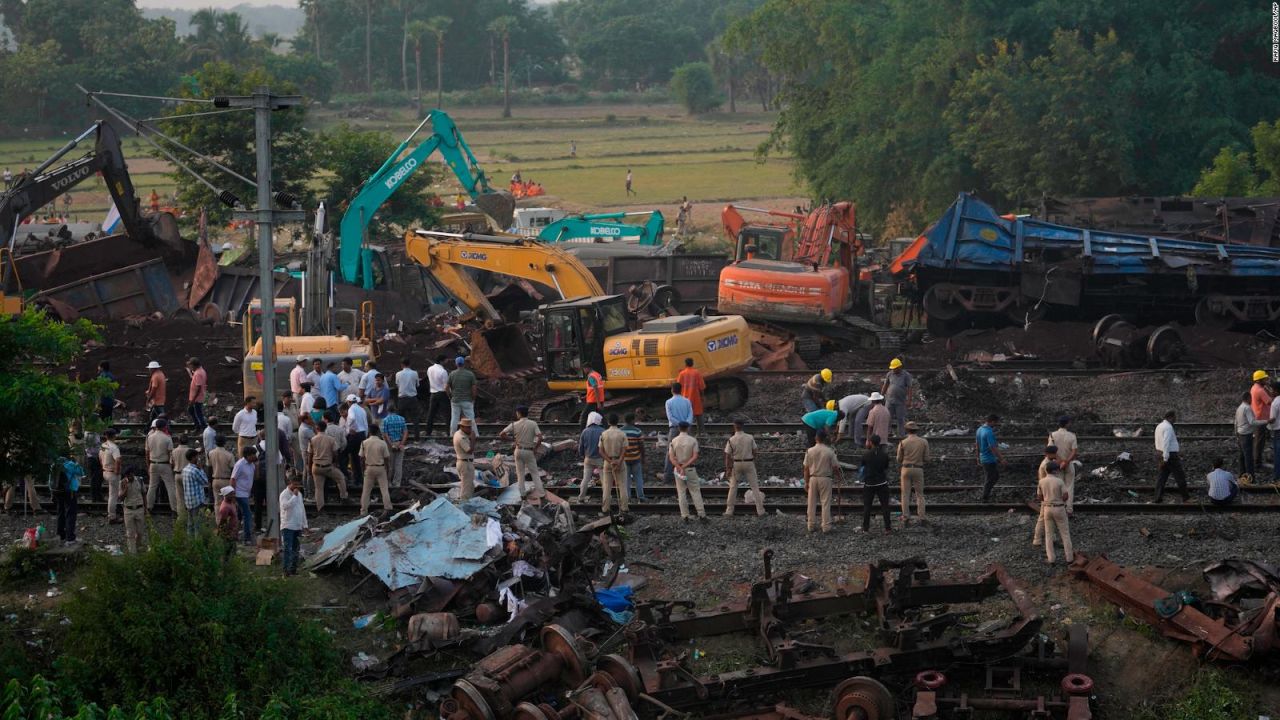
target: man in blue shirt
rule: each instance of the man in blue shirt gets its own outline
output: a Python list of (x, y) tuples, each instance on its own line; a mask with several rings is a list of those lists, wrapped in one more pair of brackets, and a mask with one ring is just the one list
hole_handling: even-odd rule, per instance
[(387, 414), (381, 419), (381, 429), (383, 437), (389, 447), (391, 456), (390, 460), (389, 485), (396, 488), (401, 487), (403, 480), (403, 463), (406, 438), (406, 421), (404, 417), (396, 412), (397, 408), (395, 404), (389, 404)]
[(804, 414), (802, 420), (808, 440), (808, 446), (812, 447), (815, 443), (816, 433), (824, 430), (831, 439), (830, 444), (834, 447), (840, 438), (837, 428), (838, 423), (845, 415), (837, 409), (817, 409)]
[(321, 395), (325, 400), (328, 407), (336, 407), (342, 394), (347, 391), (348, 386), (342, 383), (335, 371), (336, 364), (329, 361), (324, 373), (320, 376), (318, 389)]
[(1000, 423), (1000, 418), (997, 414), (988, 415), (983, 425), (977, 430), (975, 446), (978, 457), (978, 463), (983, 469), (985, 477), (982, 499), (984, 502), (989, 501), (993, 489), (999, 479), (999, 465), (1005, 463), (997, 442), (997, 430)]
[[(682, 394), (682, 386), (678, 383), (673, 383), (671, 387), (671, 397), (666, 401), (665, 410), (669, 425), (669, 439), (673, 439), (680, 434), (679, 426), (681, 422), (692, 425), (694, 421), (692, 402)], [(664, 465), (664, 478), (670, 481), (673, 477), (673, 467), (668, 456)]]
[[(109, 423), (112, 417), (115, 404), (115, 389), (110, 389), (100, 396), (98, 406), (98, 414), (99, 418)], [(116, 381), (110, 369), (110, 363), (106, 361), (99, 362), (99, 370), (98, 379), (107, 381), (114, 384)]]
[(587, 426), (581, 433), (578, 451), (583, 458), (583, 475), (580, 487), (580, 491), (576, 498), (577, 501), (583, 501), (591, 484), (594, 470), (602, 468), (603, 462), (599, 450), (599, 444), (600, 438), (604, 431), (603, 418), (598, 412), (591, 411), (587, 417)]

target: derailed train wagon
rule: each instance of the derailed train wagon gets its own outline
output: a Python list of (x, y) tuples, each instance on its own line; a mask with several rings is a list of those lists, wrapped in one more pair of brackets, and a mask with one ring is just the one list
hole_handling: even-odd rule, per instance
[(1030, 218), (1002, 217), (992, 207), (968, 193), (961, 193), (946, 213), (921, 236), (902, 265), (928, 316), (932, 333), (947, 336), (976, 323), (1011, 322), (1019, 324), (1046, 317), (1088, 321), (1119, 313), (1143, 323), (1184, 322), (1227, 328), (1243, 324), (1280, 324), (1280, 248), (1209, 243), (1064, 226)]

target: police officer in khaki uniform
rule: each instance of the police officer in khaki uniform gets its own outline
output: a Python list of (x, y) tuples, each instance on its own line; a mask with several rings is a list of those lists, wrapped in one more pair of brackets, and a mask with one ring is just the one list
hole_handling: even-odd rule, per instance
[(1051, 461), (1047, 466), (1047, 474), (1039, 482), (1037, 494), (1041, 502), (1041, 517), (1044, 523), (1044, 540), (1047, 562), (1051, 564), (1055, 562), (1054, 539), (1055, 528), (1060, 534), (1066, 563), (1071, 563), (1074, 559), (1073, 549), (1066, 509), (1067, 495), (1061, 475), (1061, 467), (1057, 461)]
[(222, 435), (216, 435), (213, 445), (207, 452), (207, 461), (210, 469), (211, 485), (214, 498), (221, 498), (220, 488), (231, 484), (231, 474), (235, 464), (235, 459), (231, 452), (224, 447), (225, 439)]
[(131, 472), (122, 477), (119, 495), (123, 510), (123, 519), (127, 553), (132, 554), (137, 554), (139, 550), (139, 545), (144, 542), (145, 534), (145, 523), (144, 498), (142, 489), (141, 478)]
[(453, 446), (456, 457), (455, 467), (461, 484), (459, 497), (464, 500), (473, 497), (475, 486), (474, 451), (474, 436), (471, 419), (464, 417), (459, 420), (458, 427), (453, 436)]
[(174, 448), (174, 444), (168, 432), (168, 421), (164, 418), (158, 418), (153, 422), (154, 428), (148, 435), (145, 442), (146, 457), (148, 464), (148, 479), (149, 485), (146, 495), (147, 512), (153, 511), (158, 490), (162, 484), (165, 488), (170, 506), (175, 515), (181, 515), (183, 511), (181, 495), (177, 490), (171, 458)]
[(115, 428), (108, 428), (103, 432), (104, 440), (99, 449), (99, 461), (103, 469), (103, 476), (108, 488), (108, 507), (107, 512), (108, 524), (115, 524), (121, 522), (117, 515), (116, 508), (121, 496), (122, 456), (119, 447), (115, 442), (118, 433)]
[(677, 498), (682, 520), (686, 521), (690, 519), (686, 494), (691, 498), (699, 520), (707, 522), (700, 486), (700, 481), (695, 465), (698, 459), (699, 449), (698, 441), (689, 433), (690, 423), (681, 420), (678, 425), (679, 434), (670, 441), (668, 452), (668, 459), (672, 465), (677, 493)]
[(528, 417), (528, 406), (518, 406), (515, 410), (517, 419), (504, 428), (497, 436), (501, 439), (512, 438), (514, 443), (513, 455), (518, 486), (521, 495), (526, 494), (525, 477), (531, 477), (533, 481), (535, 496), (545, 496), (545, 490), (541, 479), (536, 457), (536, 449), (542, 440), (543, 436), (537, 423)]
[(317, 512), (322, 511), (325, 504), (325, 483), (327, 479), (333, 482), (343, 500), (347, 499), (348, 493), (345, 476), (335, 463), (339, 450), (334, 434), (328, 431), (328, 423), (322, 420), (317, 423), (317, 431), (309, 443), (314, 496)]
[(376, 482), (380, 491), (384, 512), (389, 513), (392, 509), (388, 483), (388, 465), (391, 455), (389, 446), (381, 436), (380, 430), (376, 425), (370, 424), (368, 435), (361, 443), (359, 453), (363, 466), (364, 478), (361, 496), (361, 515), (368, 515), (372, 489)]
[(1058, 419), (1058, 428), (1048, 436), (1047, 444), (1058, 448), (1059, 458), (1059, 463), (1062, 468), (1062, 476), (1068, 497), (1066, 508), (1068, 515), (1072, 514), (1074, 502), (1075, 462), (1079, 456), (1078, 437), (1069, 428), (1072, 420), (1071, 416), (1063, 416)]
[(817, 503), (821, 503), (821, 530), (825, 533), (830, 531), (832, 524), (832, 514), (831, 509), (833, 481), (842, 475), (836, 454), (827, 443), (827, 434), (825, 430), (819, 430), (815, 437), (815, 444), (806, 451), (803, 463), (803, 475), (807, 491), (807, 529), (811, 534), (814, 530)]
[[(1044, 449), (1044, 457), (1038, 467), (1037, 476), (1037, 486), (1049, 473), (1049, 465), (1057, 463), (1061, 468), (1062, 464), (1059, 459), (1058, 448), (1051, 444)], [(1033, 534), (1033, 546), (1040, 546), (1043, 542), (1045, 526), (1044, 512), (1041, 512), (1038, 516), (1036, 525)], [(1063, 479), (1065, 491), (1065, 476)]]
[(609, 427), (601, 435), (598, 449), (603, 461), (601, 477), (603, 499), (602, 504), (602, 512), (607, 514), (610, 510), (612, 489), (616, 488), (619, 498), (619, 508), (621, 512), (628, 512), (628, 494), (624, 456), (628, 442), (626, 434), (619, 428), (619, 416), (615, 413), (608, 416)]
[(921, 522), (926, 521), (926, 504), (923, 492), (924, 468), (929, 459), (929, 443), (918, 435), (918, 425), (913, 421), (908, 421), (905, 425), (906, 435), (897, 446), (896, 456), (900, 469), (900, 502), (904, 527), (909, 521), (909, 505), (911, 493), (915, 493), (917, 518)]
[(739, 418), (733, 421), (734, 433), (729, 438), (724, 449), (726, 476), (729, 480), (729, 488), (724, 515), (729, 517), (734, 514), (737, 498), (737, 488), (741, 481), (751, 488), (758, 517), (764, 515), (763, 500), (758, 482), (757, 470), (754, 461), (756, 447), (753, 436), (745, 432), (745, 422)]

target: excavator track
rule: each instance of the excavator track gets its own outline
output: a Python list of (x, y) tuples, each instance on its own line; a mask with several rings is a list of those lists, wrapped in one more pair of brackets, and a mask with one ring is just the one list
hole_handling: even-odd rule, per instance
[(845, 314), (838, 317), (843, 325), (848, 326), (857, 333), (874, 337), (878, 348), (884, 350), (898, 350), (903, 347), (904, 337), (900, 331), (885, 327), (859, 316), (849, 314)]

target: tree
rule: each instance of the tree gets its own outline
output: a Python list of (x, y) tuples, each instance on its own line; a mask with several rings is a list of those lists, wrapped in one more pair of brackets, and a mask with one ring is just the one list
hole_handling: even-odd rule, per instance
[(710, 66), (705, 62), (696, 62), (683, 65), (676, 69), (670, 82), (670, 89), (674, 98), (691, 114), (699, 114), (707, 112), (719, 106), (721, 102), (717, 96), (714, 79)]
[(0, 403), (6, 409), (0, 416), (0, 479), (6, 485), (26, 476), (41, 481), (47, 476), (53, 459), (65, 451), (67, 429), (73, 419), (96, 418), (93, 412), (100, 396), (114, 388), (114, 384), (99, 380), (83, 382), (51, 369), (71, 364), (81, 355), (85, 342), (98, 339), (97, 329), (86, 320), (65, 324), (49, 318), (42, 310), (29, 308), (17, 315), (0, 317), (0, 351), (8, 361), (0, 369)]
[(503, 108), (502, 117), (507, 118), (511, 117), (510, 104), (510, 66), (509, 62), (510, 36), (512, 29), (517, 23), (516, 17), (508, 16), (501, 16), (493, 20), (488, 26), (488, 30), (501, 38), (503, 51)]
[(437, 56), (436, 64), (437, 78), (437, 100), (436, 107), (443, 107), (443, 79), (445, 36), (448, 29), (452, 22), (451, 18), (444, 16), (434, 16), (426, 24), (426, 29), (436, 38)]
[(1260, 122), (1251, 131), (1254, 153), (1231, 146), (1221, 148), (1210, 167), (1204, 170), (1191, 192), (1192, 195), (1203, 197), (1266, 196), (1280, 193), (1280, 119), (1274, 123)]
[[(381, 166), (396, 148), (396, 143), (383, 133), (356, 129), (344, 123), (318, 136), (318, 165), (332, 174), (326, 178), (323, 193), (330, 207), (343, 209), (360, 188), (373, 170)], [(378, 210), (371, 223), (371, 232), (391, 233), (391, 223), (406, 228), (414, 224), (429, 225), (434, 221), (435, 213), (429, 202), (433, 174), (430, 166), (420, 166)]]
[[(186, 145), (214, 157), (244, 177), (255, 178), (256, 158), (252, 115), (244, 113), (230, 113), (221, 115), (171, 120), (166, 123), (166, 130)], [(300, 106), (272, 114), (272, 161), (273, 191), (285, 190), (304, 200), (313, 197), (309, 185), (315, 173), (312, 152), (313, 136), (305, 130), (306, 107)], [(241, 72), (227, 63), (207, 63), (193, 74), (194, 84), (185, 84), (176, 92), (179, 96), (204, 99), (219, 95), (248, 95), (263, 85), (280, 94), (297, 93), (297, 85), (276, 78), (260, 67)], [(178, 187), (179, 202), (183, 207), (206, 208), (211, 221), (222, 222), (229, 218), (231, 210), (221, 203), (214, 192), (182, 171), (176, 170), (171, 176)], [(243, 198), (253, 196), (254, 190), (208, 166), (200, 167), (215, 180), (214, 184)], [(181, 115), (208, 110), (207, 104), (183, 103), (171, 108), (170, 115)]]

